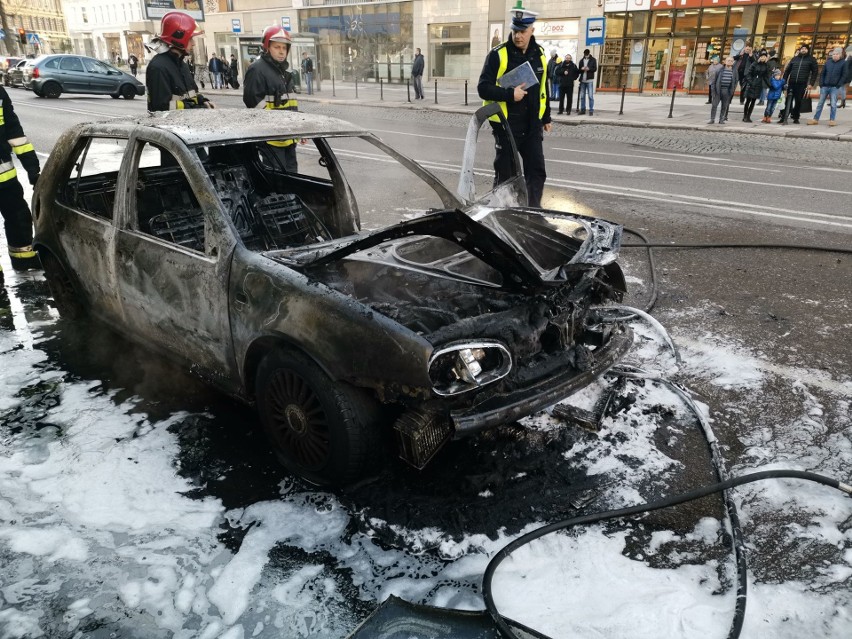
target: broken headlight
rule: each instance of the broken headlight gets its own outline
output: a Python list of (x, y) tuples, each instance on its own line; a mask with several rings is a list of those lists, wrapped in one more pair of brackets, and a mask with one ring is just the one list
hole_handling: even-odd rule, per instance
[(475, 342), (457, 342), (438, 349), (432, 356), (429, 363), (429, 374), (433, 389), (437, 394), (442, 396), (453, 395), (469, 391), (496, 381), (504, 377), (510, 372), (512, 365), (511, 354), (505, 346), (497, 341), (484, 340)]

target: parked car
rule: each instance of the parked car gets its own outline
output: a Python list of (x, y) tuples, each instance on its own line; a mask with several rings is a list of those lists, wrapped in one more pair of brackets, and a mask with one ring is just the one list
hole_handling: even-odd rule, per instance
[[(633, 333), (623, 323), (602, 324), (592, 307), (622, 298), (626, 282), (616, 261), (622, 227), (601, 219), (525, 207), (526, 191), (521, 173), (478, 198), (472, 152), (465, 152), (458, 196), (434, 175), (360, 127), (325, 116), (266, 110), (185, 110), (76, 126), (63, 134), (46, 162), (33, 196), (36, 245), (60, 315), (71, 319), (90, 314), (131, 339), (166, 354), (232, 396), (256, 405), (261, 423), (278, 457), (291, 471), (320, 484), (345, 484), (364, 474), (394, 435), (400, 456), (422, 468), (445, 442), (533, 414), (587, 385), (615, 363), (631, 345)], [(493, 105), (479, 109), (467, 143), (475, 148), (480, 125), (499, 110)], [(297, 147), (298, 172), (287, 172), (280, 155), (286, 146)]]
[(8, 87), (24, 87), (24, 69), (27, 64), (34, 62), (34, 60), (26, 59), (20, 59), (4, 73), (3, 77), (4, 85)]
[(135, 77), (118, 69), (111, 65), (89, 57), (76, 55), (59, 54), (43, 56), (37, 59), (33, 65), (24, 68), (24, 84), (40, 97), (57, 98), (63, 93), (109, 95), (114, 98), (124, 97), (129, 100), (145, 94), (145, 86)]
[(0, 56), (0, 81), (6, 86), (10, 86), (8, 82), (7, 75), (8, 71), (16, 66), (23, 58), (18, 57)]

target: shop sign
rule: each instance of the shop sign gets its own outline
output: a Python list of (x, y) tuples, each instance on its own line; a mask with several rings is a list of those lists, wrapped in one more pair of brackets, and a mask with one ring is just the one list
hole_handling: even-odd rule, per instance
[[(650, 10), (708, 7), (735, 6), (765, 4), (786, 4), (786, 0), (650, 0)], [(628, 5), (634, 0), (627, 0)], [(635, 10), (628, 6), (627, 10)]]
[(536, 21), (535, 26), (535, 30), (536, 36), (541, 37), (554, 38), (571, 36), (576, 37), (579, 32), (579, 20), (566, 20), (564, 21)]
[(187, 13), (197, 21), (201, 22), (204, 21), (204, 9), (202, 0), (144, 0), (144, 8), (145, 14), (148, 19), (161, 19), (168, 11), (177, 10)]
[(634, 11), (651, 10), (651, 0), (605, 0), (604, 9), (604, 13), (615, 12)]

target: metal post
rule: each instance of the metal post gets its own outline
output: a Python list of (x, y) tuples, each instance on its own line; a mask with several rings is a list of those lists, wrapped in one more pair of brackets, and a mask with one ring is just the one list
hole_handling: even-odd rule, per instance
[(411, 102), (411, 98), (410, 94), (411, 90), (411, 86), (410, 79), (406, 81), (407, 89), (407, 99), (409, 103)]
[(380, 82), (380, 100), (383, 101), (383, 79), (381, 78), (379, 78)]
[(622, 90), (621, 102), (620, 107), (619, 115), (623, 115), (623, 110), (625, 98), (626, 90), (626, 86), (624, 86)]
[(336, 75), (332, 74), (332, 93), (333, 97), (336, 97), (335, 86), (335, 76)]
[(465, 80), (464, 89), (465, 89), (464, 94), (465, 92), (465, 103), (464, 101), (465, 106), (468, 106), (468, 80)]
[(355, 78), (355, 98), (358, 99), (358, 75), (356, 71)]
[(438, 96), (437, 92), (438, 88), (438, 83), (437, 79), (435, 79), (434, 84), (434, 101), (436, 105), (438, 102)]
[(577, 94), (577, 103), (575, 111), (578, 115), (580, 111), (580, 102), (582, 87), (582, 82), (580, 82), (577, 86), (578, 91)]
[(676, 94), (677, 90), (677, 87), (673, 87), (672, 90), (672, 94), (670, 106), (670, 110), (668, 116), (668, 118), (672, 118), (673, 108)]

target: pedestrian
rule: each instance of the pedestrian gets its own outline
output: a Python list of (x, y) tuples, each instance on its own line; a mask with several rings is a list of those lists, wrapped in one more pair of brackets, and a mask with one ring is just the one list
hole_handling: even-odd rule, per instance
[[(0, 85), (0, 214), (2, 214), (9, 255), (12, 267), (16, 270), (24, 270), (41, 268), (37, 254), (32, 246), (33, 234), (31, 213), (28, 205), (12, 159), (13, 153), (27, 173), (29, 183), (34, 187), (40, 175), (40, 164), (33, 146), (28, 140), (13, 107), (12, 100), (4, 88)], [(2, 267), (0, 267), (0, 282), (2, 282)]]
[(745, 92), (746, 74), (749, 68), (756, 60), (753, 54), (753, 50), (750, 44), (746, 44), (743, 51), (733, 57), (736, 63), (736, 70), (737, 78), (740, 88), (739, 98), (740, 104), (744, 103), (746, 95)]
[(820, 96), (817, 107), (812, 119), (808, 121), (807, 125), (818, 125), (826, 98), (829, 98), (830, 112), (829, 126), (836, 126), (837, 104), (837, 96), (841, 88), (845, 88), (847, 70), (842, 48), (838, 46), (833, 49), (830, 57), (825, 64), (820, 75)]
[[(847, 56), (845, 64), (845, 84), (850, 84), (852, 87), (852, 46), (848, 46), (846, 50)], [(842, 88), (840, 93), (842, 98), (841, 105), (842, 109), (846, 107), (846, 92), (845, 88)]]
[(574, 84), (580, 73), (570, 54), (566, 54), (564, 60), (556, 69), (556, 73), (560, 87), (559, 108), (558, 114), (565, 112), (569, 115), (571, 114)]
[(716, 75), (723, 66), (718, 56), (713, 56), (711, 63), (705, 73), (705, 76), (708, 89), (708, 99), (707, 104), (712, 104), (712, 97), (713, 83)]
[(801, 103), (806, 93), (816, 84), (818, 69), (817, 61), (810, 53), (810, 46), (804, 43), (800, 48), (798, 54), (791, 59), (784, 71), (783, 77), (788, 86), (787, 103), (786, 109), (788, 110), (787, 116), (792, 118), (794, 124), (799, 124)]
[[(263, 33), (261, 46), (262, 54), (248, 68), (244, 76), (243, 101), (248, 108), (261, 108), (276, 110), (298, 111), (298, 104), (295, 98), (295, 83), (287, 60), (291, 47), (291, 37), (288, 31), (276, 25), (265, 28)], [(299, 172), (296, 154), (297, 139), (286, 139), (266, 142), (278, 157), (286, 171), (293, 174)]]
[(776, 106), (782, 95), (786, 85), (783, 79), (783, 70), (776, 68), (770, 81), (770, 87), (767, 93), (767, 101), (762, 122), (766, 123), (770, 123)]
[(578, 64), (580, 74), (579, 79), (580, 83), (579, 88), (580, 108), (579, 115), (584, 115), (586, 112), (586, 97), (588, 94), (589, 106), (589, 116), (594, 115), (594, 77), (597, 67), (596, 59), (591, 55), (589, 49), (585, 49), (583, 58)]
[(211, 85), (213, 89), (220, 89), (224, 88), (223, 81), (223, 76), (224, 66), (221, 60), (218, 58), (216, 52), (212, 53), (207, 67), (211, 77)]
[(132, 52), (128, 57), (128, 63), (131, 74), (135, 77), (137, 76), (138, 64), (138, 58)]
[(425, 60), (420, 48), (415, 48), (415, 55), (412, 64), (412, 69), (411, 73), (415, 94), (415, 99), (424, 99), (424, 96), (422, 84), (422, 78), (425, 67)]
[(767, 64), (767, 53), (764, 51), (759, 54), (757, 61), (750, 65), (745, 77), (743, 92), (745, 96), (743, 122), (752, 123), (751, 117), (754, 107), (764, 89), (768, 89), (770, 86), (769, 70)]
[(168, 111), (173, 101), (176, 109), (205, 108), (215, 107), (207, 98), (200, 94), (189, 66), (184, 61), (191, 54), (193, 47), (193, 36), (202, 34), (195, 20), (187, 14), (179, 11), (170, 11), (163, 16), (161, 24), (160, 35), (154, 37), (146, 48), (156, 53), (146, 67), (146, 82), (148, 106), (148, 111)]
[[(519, 2), (510, 12), (511, 20), (511, 38), (488, 52), (478, 83), (478, 93), (485, 104), (498, 103), (509, 125), (517, 149), (523, 161), (523, 170), (529, 206), (540, 207), (546, 175), (543, 147), (543, 133), (551, 131), (552, 125), (548, 98), (546, 73), (547, 59), (544, 50), (535, 40), (533, 25), (538, 13), (524, 9)], [(497, 116), (492, 116), (492, 130), (495, 140), (495, 186), (513, 177), (514, 158), (511, 144)], [(499, 81), (503, 75), (528, 62), (537, 80), (537, 85), (502, 86)]]
[[(778, 58), (777, 52), (774, 48), (767, 51), (767, 64), (769, 71), (770, 82), (774, 76), (775, 69), (779, 69), (780, 65)], [(766, 100), (769, 89), (764, 89), (761, 95), (758, 105), (763, 105), (765, 100)]]
[(313, 75), (314, 69), (313, 62), (307, 52), (302, 52), (301, 70), (302, 76), (305, 81), (306, 93), (309, 95), (313, 94)]
[(717, 112), (719, 113), (719, 124), (723, 124), (727, 119), (727, 111), (735, 90), (737, 82), (734, 67), (734, 59), (731, 55), (725, 58), (724, 66), (717, 73), (714, 79), (713, 89), (712, 93), (713, 97), (711, 111), (711, 117), (708, 124), (714, 124)]
[[(771, 80), (774, 69), (769, 63), (769, 53), (767, 49), (763, 48), (759, 50), (756, 56), (758, 61), (763, 56), (768, 68), (768, 80)], [(764, 106), (766, 97), (768, 90), (768, 86), (764, 86), (755, 105)]]
[(229, 69), (229, 81), (232, 88), (236, 89), (240, 88), (238, 77), (238, 62), (235, 54), (231, 54), (230, 58)]
[(558, 83), (554, 81), (554, 77), (555, 71), (559, 63), (557, 51), (552, 50), (547, 66), (547, 76), (550, 86), (550, 100), (559, 100), (559, 87)]

